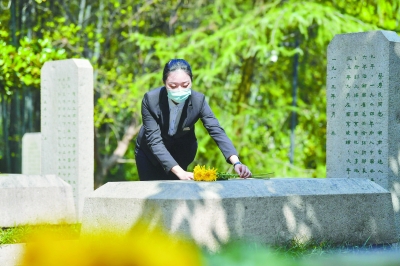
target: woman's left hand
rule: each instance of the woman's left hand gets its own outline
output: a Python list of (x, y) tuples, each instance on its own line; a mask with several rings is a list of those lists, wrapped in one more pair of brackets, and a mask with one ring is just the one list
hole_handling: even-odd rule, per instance
[(235, 170), (238, 175), (239, 173), (240, 178), (246, 178), (244, 179), (251, 177), (252, 173), (251, 172), (247, 166), (243, 164), (237, 164), (234, 166), (234, 170)]

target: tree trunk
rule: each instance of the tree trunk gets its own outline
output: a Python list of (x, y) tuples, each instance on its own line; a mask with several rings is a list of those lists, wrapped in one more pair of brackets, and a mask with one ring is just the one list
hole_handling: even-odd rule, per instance
[[(237, 117), (244, 109), (245, 104), (247, 103), (251, 93), (251, 88), (253, 76), (254, 66), (255, 59), (256, 55), (255, 56), (245, 59), (244, 63), (242, 67), (242, 72), (241, 81), (238, 87), (234, 93), (233, 98), (236, 108), (234, 115)], [(246, 126), (242, 123), (240, 127), (237, 127), (235, 136), (242, 136), (242, 129)]]
[(35, 89), (34, 88), (31, 92), (32, 96), (32, 132), (40, 132), (41, 130), (40, 123), (41, 119), (41, 115), (40, 108), (41, 108), (40, 103), (40, 91)]
[(9, 128), (8, 123), (8, 113), (9, 115), (8, 108), (8, 100), (6, 96), (2, 93), (1, 105), (2, 119), (2, 125), (3, 131), (2, 129), (3, 134), (2, 134), (4, 146), (4, 154), (2, 159), (4, 163), (4, 167), (1, 172), (10, 173), (11, 171), (11, 161), (10, 154), (9, 139), (8, 130)]
[[(292, 88), (292, 107), (295, 108), (297, 107), (297, 99), (298, 77), (298, 73), (299, 55), (300, 54), (296, 53), (293, 58), (293, 67)], [(290, 139), (290, 146), (289, 159), (291, 164), (293, 165), (294, 163), (295, 138), (295, 130), (297, 123), (297, 112), (293, 110), (291, 113), (291, 119), (290, 126), (291, 130)], [(296, 36), (295, 44), (295, 48), (299, 48), (299, 39), (297, 35)]]
[(16, 16), (17, 0), (11, 0), (11, 26), (10, 24), (11, 32), (11, 41), (14, 46), (17, 47), (17, 40), (16, 35), (17, 29)]
[(136, 119), (132, 119), (131, 123), (128, 128), (127, 128), (121, 141), (119, 141), (117, 147), (111, 156), (106, 158), (102, 159), (99, 151), (99, 146), (97, 141), (96, 132), (95, 135), (95, 160), (96, 164), (95, 177), (95, 188), (100, 187), (104, 183), (107, 174), (110, 169), (117, 164), (119, 160), (123, 157), (127, 150), (130, 142), (137, 133), (139, 132), (141, 125), (138, 125)]
[(242, 72), (241, 81), (237, 89), (234, 93), (234, 103), (235, 101), (237, 107), (235, 113), (236, 114), (237, 114), (241, 113), (244, 107), (243, 108), (243, 103), (246, 103), (249, 96), (252, 83), (253, 73), (254, 69), (255, 55), (254, 56), (249, 58), (245, 59), (244, 63), (242, 67)]
[(21, 169), (21, 138), (22, 140), (21, 131), (21, 122), (20, 94), (19, 90), (14, 90), (14, 94), (12, 96), (11, 100), (10, 113), (9, 136), (10, 149), (11, 159), (11, 170), (10, 168), (11, 173), (20, 173)]
[(27, 88), (26, 87), (23, 93), (24, 93), (24, 100), (23, 98), (24, 104), (24, 108), (23, 112), (24, 116), (24, 127), (22, 132), (24, 133), (29, 132), (34, 132), (33, 127), (33, 111), (34, 113), (33, 106), (33, 100), (32, 98), (33, 94), (31, 89)]

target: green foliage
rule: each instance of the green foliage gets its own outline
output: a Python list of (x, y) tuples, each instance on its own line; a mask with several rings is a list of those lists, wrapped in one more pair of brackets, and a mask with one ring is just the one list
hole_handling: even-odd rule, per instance
[(297, 259), (303, 257), (309, 257), (315, 255), (325, 255), (333, 251), (333, 250), (346, 249), (348, 245), (344, 244), (340, 245), (331, 243), (328, 241), (316, 241), (312, 239), (306, 241), (298, 239), (292, 239), (292, 240), (280, 245), (276, 245), (272, 247), (274, 251), (284, 254), (288, 257)]
[(0, 29), (0, 35), (3, 39), (0, 39), (0, 52), (3, 56), (0, 60), (0, 88), (1, 92), (10, 95), (16, 90), (20, 89), (24, 85), (38, 87), (40, 86), (40, 69), (46, 61), (66, 59), (66, 54), (64, 49), (56, 49), (52, 44), (51, 40), (46, 38), (33, 40), (26, 37), (20, 40), (20, 44), (18, 48), (7, 43), (4, 39), (9, 38), (8, 33), (4, 30)]
[(215, 254), (211, 254), (205, 253), (206, 265), (214, 266), (239, 266), (246, 265), (250, 266), (255, 265), (265, 265), (284, 266), (288, 266), (303, 265), (289, 258), (285, 258), (284, 253), (279, 253), (272, 249), (259, 244), (251, 243), (232, 243), (225, 246), (221, 252)]
[(16, 228), (0, 229), (0, 243), (1, 245), (6, 244), (12, 244), (19, 243), (23, 242), (23, 240), (27, 233), (27, 228), (25, 227), (14, 227)]
[(56, 225), (44, 224), (42, 225), (29, 225), (21, 226), (6, 228), (0, 228), (0, 245), (9, 244), (24, 243), (28, 239), (31, 234), (39, 233), (45, 231), (59, 236), (59, 240), (75, 239), (79, 237), (80, 230), (81, 224), (64, 224)]
[[(94, 116), (99, 158), (105, 158), (112, 154), (133, 119), (140, 123), (140, 104), (143, 94), (151, 89), (162, 85), (161, 78), (163, 65), (172, 58), (185, 58), (192, 66), (194, 74), (193, 89), (204, 93), (221, 124), (239, 152), (241, 159), (255, 174), (273, 172), (275, 176), (325, 177), (326, 107), (326, 47), (335, 34), (383, 29), (396, 31), (400, 17), (399, 1), (390, 2), (382, 0), (286, 1), (220, 1), (139, 1), (135, 0), (81, 1), (76, 0), (56, 2), (38, 1), (27, 4), (27, 10), (36, 10), (30, 17), (31, 24), (16, 32), (21, 47), (14, 47), (9, 44), (11, 37), (5, 27), (10, 21), (10, 13), (1, 13), (0, 50), (4, 56), (0, 61), (0, 89), (8, 94), (20, 88), (21, 84), (39, 87), (39, 68), (46, 60), (77, 57), (88, 58), (95, 69), (95, 112)], [(228, 165), (213, 141), (199, 122), (196, 128), (199, 147), (195, 162), (190, 168), (197, 164), (215, 167), (221, 172), (231, 172), (232, 168)], [(120, 164), (110, 170), (109, 180), (137, 180), (137, 174), (135, 164)], [(292, 107), (293, 59), (295, 54), (299, 54), (298, 77), (298, 107)], [(289, 163), (290, 135), (290, 117), (292, 112), (296, 112), (298, 117), (295, 132), (295, 152), (293, 165)], [(124, 157), (133, 161), (134, 138)]]
[(372, 245), (364, 246), (352, 246), (344, 244), (340, 245), (327, 242), (319, 242), (311, 240), (305, 242), (294, 240), (279, 246), (267, 246), (260, 244), (249, 242), (243, 242), (229, 243), (218, 253), (205, 253), (206, 263), (211, 266), (216, 265), (252, 265), (297, 266), (306, 266), (347, 265), (351, 266), (360, 265), (397, 265), (399, 262), (399, 258), (395, 256), (389, 256), (399, 249), (390, 245), (384, 245), (378, 248)]
[[(149, 36), (145, 33), (137, 32), (130, 36), (130, 40), (140, 47), (141, 52), (146, 51), (148, 63), (161, 64), (165, 58), (187, 58), (192, 65), (195, 77), (193, 88), (206, 94), (212, 108), (236, 146), (243, 161), (250, 166), (254, 173), (273, 172), (278, 176), (304, 176), (325, 177), (325, 126), (326, 122), (325, 109), (325, 83), (326, 47), (335, 34), (377, 29), (374, 25), (362, 22), (358, 18), (342, 13), (333, 7), (315, 2), (277, 1), (270, 3), (259, 3), (255, 6), (229, 1), (199, 7), (197, 11), (203, 19), (199, 25), (172, 36)], [(217, 167), (221, 171), (229, 171), (224, 159), (202, 126), (197, 128), (199, 147), (197, 161), (192, 165), (203, 164)], [(296, 53), (301, 53), (299, 83), (300, 96), (299, 105), (296, 109), (291, 108), (292, 64), (292, 56)], [(297, 111), (299, 118), (296, 134), (295, 167), (287, 163), (290, 144), (289, 119), (292, 111)], [(139, 87), (155, 81), (155, 87), (161, 74), (159, 70), (155, 77), (153, 72), (144, 74), (137, 81)], [(251, 60), (251, 71), (249, 74), (244, 67), (246, 60)], [(248, 75), (249, 85), (248, 92), (243, 86), (243, 81)], [(296, 37), (302, 42), (299, 48), (293, 47)], [(210, 7), (219, 12), (211, 12)], [(185, 18), (187, 13), (179, 14)]]

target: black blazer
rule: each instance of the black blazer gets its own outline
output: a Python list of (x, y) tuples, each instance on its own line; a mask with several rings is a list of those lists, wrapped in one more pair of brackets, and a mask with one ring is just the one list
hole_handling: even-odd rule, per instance
[(237, 151), (216, 118), (205, 99), (204, 94), (192, 90), (191, 94), (185, 103), (178, 126), (177, 130), (174, 136), (168, 136), (169, 122), (169, 107), (166, 87), (165, 86), (146, 92), (142, 101), (142, 113), (143, 125), (139, 132), (136, 143), (135, 153), (140, 149), (144, 152), (154, 165), (161, 164), (166, 173), (170, 171), (172, 167), (178, 164), (168, 150), (173, 146), (184, 149), (190, 145), (197, 141), (195, 134), (195, 123), (200, 119), (210, 135), (214, 140), (228, 162), (228, 158), (232, 155), (238, 155)]

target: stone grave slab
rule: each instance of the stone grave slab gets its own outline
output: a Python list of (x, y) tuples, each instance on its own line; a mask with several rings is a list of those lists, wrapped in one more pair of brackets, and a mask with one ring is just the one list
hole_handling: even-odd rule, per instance
[(91, 65), (88, 60), (80, 59), (67, 59), (69, 60), (51, 61), (45, 63), (41, 71), (41, 122), (42, 144), (42, 174), (54, 174), (60, 177), (72, 186), (77, 210), (79, 216), (82, 210), (84, 197), (94, 190), (94, 132), (93, 109), (93, 70)]
[(327, 178), (363, 178), (372, 180), (391, 192), (398, 234), (400, 234), (400, 105), (400, 38), (395, 32), (387, 31), (366, 32), (336, 35), (328, 46), (327, 89)]
[(72, 187), (60, 178), (54, 175), (31, 175), (9, 174), (2, 174), (0, 177), (0, 227), (12, 227), (22, 225), (29, 225), (45, 223), (53, 224), (64, 223), (72, 223), (76, 222), (76, 215), (72, 191)]
[(41, 175), (41, 132), (36, 132), (34, 133), (25, 133), (22, 139), (22, 174), (29, 175), (27, 174), (36, 175)]
[(355, 244), (374, 243), (392, 243), (397, 241), (390, 193), (372, 181), (365, 179), (304, 179), (273, 178), (269, 180), (250, 179), (209, 182), (177, 181), (121, 182), (109, 182), (90, 194), (85, 200), (82, 223), (82, 234), (101, 232), (101, 230), (113, 230), (127, 232), (138, 219), (144, 219), (152, 223), (162, 223), (168, 231), (182, 233), (195, 240), (197, 244), (216, 251), (222, 243), (237, 240), (246, 240), (257, 241), (268, 244), (279, 244), (294, 239), (305, 240), (314, 239), (318, 241), (327, 240), (338, 243), (351, 243)]

